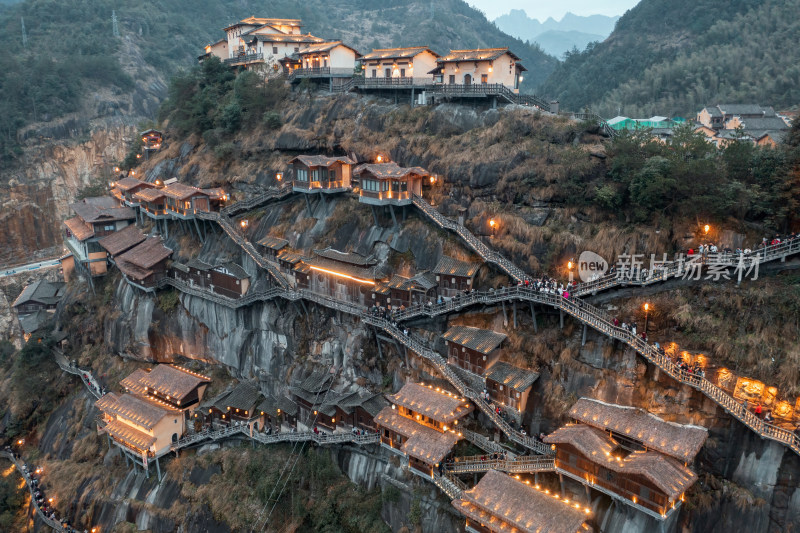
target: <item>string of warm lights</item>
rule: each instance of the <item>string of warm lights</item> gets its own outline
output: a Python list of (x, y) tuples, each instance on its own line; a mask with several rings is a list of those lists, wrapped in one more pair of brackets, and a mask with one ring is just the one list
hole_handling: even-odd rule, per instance
[[(524, 483), (529, 486), (548, 496), (551, 496), (555, 499), (560, 501), (564, 504), (574, 508), (581, 511), (581, 505), (577, 502), (571, 502), (571, 500), (567, 498), (562, 498), (558, 493), (552, 492), (548, 489), (542, 489), (539, 484), (531, 485), (530, 480), (525, 480)], [(584, 507), (583, 510), (586, 515), (591, 514), (591, 509), (588, 507)], [(521, 481), (520, 475), (515, 475), (515, 479)]]

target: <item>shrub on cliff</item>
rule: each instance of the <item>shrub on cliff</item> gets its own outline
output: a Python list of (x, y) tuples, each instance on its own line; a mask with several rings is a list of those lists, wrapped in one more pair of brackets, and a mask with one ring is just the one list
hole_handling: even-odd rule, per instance
[(165, 313), (168, 313), (177, 308), (179, 301), (179, 293), (175, 290), (167, 290), (159, 293), (158, 298), (158, 305), (159, 309)]
[(289, 90), (282, 79), (268, 80), (252, 72), (245, 72), (236, 76), (215, 57), (198, 66), (173, 78), (170, 85), (168, 98), (161, 107), (159, 114), (160, 119), (169, 119), (171, 125), (177, 129), (179, 134), (198, 133), (202, 135), (209, 131), (232, 134), (245, 127), (252, 126), (262, 121), (270, 128), (279, 128), (282, 122), (276, 110), (289, 94)]

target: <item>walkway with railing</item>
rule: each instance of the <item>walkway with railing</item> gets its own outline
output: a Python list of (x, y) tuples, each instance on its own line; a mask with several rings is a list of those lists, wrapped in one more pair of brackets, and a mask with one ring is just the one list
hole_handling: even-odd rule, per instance
[[(690, 256), (681, 260), (662, 262), (645, 277), (640, 268), (609, 274), (592, 281), (580, 284), (571, 291), (572, 295), (579, 297), (596, 294), (597, 292), (623, 286), (647, 286), (680, 276), (691, 279), (699, 279), (703, 276), (702, 267), (710, 267), (732, 269), (739, 280), (755, 269), (757, 265), (779, 260), (784, 261), (787, 257), (800, 253), (800, 237), (789, 241), (764, 247), (746, 254), (726, 253)], [(726, 271), (725, 276), (729, 277), (730, 272)]]
[(413, 195), (412, 202), (420, 211), (434, 222), (437, 226), (454, 232), (473, 250), (486, 262), (495, 265), (517, 282), (524, 280), (527, 277), (525, 273), (510, 261), (497, 252), (491, 249), (462, 225), (444, 216), (419, 195)]
[(82, 381), (91, 394), (99, 399), (101, 396), (101, 389), (99, 383), (89, 370), (84, 370), (71, 364), (67, 359), (64, 353), (59, 348), (52, 348), (55, 361), (62, 370), (68, 373), (79, 376)]
[(445, 472), (444, 474), (434, 473), (432, 477), (431, 481), (451, 499), (457, 499), (461, 497), (463, 491), (468, 489), (467, 485), (457, 477), (449, 472)]
[(271, 263), (258, 252), (250, 241), (246, 239), (242, 233), (236, 229), (228, 217), (220, 214), (221, 213), (206, 212), (202, 213), (198, 213), (198, 217), (207, 220), (211, 220), (217, 222), (226, 234), (248, 255), (255, 261), (257, 265), (266, 270), (272, 277), (275, 282), (282, 288), (289, 288), (289, 283), (277, 267)]
[(550, 472), (555, 470), (555, 459), (551, 456), (524, 456), (513, 458), (492, 458), (491, 454), (462, 457), (457, 457), (452, 461), (444, 462), (444, 470), (449, 473), (458, 474), (484, 472), (492, 469), (510, 473), (521, 473)]
[(558, 309), (611, 338), (627, 344), (643, 357), (676, 380), (700, 391), (758, 435), (784, 444), (800, 455), (800, 439), (793, 431), (766, 422), (748, 410), (737, 400), (720, 387), (701, 376), (684, 370), (666, 354), (641, 338), (622, 328), (615, 326), (608, 315), (585, 301), (537, 291), (523, 286), (515, 286), (492, 291), (474, 292), (461, 298), (444, 303), (428, 306), (415, 306), (395, 315), (396, 321), (423, 316), (436, 316), (452, 312), (476, 304), (489, 305), (507, 301), (521, 301), (545, 305)]
[(4, 451), (0, 451), (0, 455), (13, 463), (18, 472), (25, 482), (31, 498), (31, 504), (35, 510), (38, 516), (44, 524), (56, 531), (66, 533), (67, 530), (63, 527), (61, 523), (46, 516), (39, 506), (34, 495), (35, 490), (29, 475), (22, 467), (22, 465), (16, 457), (10, 452)]
[(293, 193), (291, 183), (287, 183), (279, 187), (267, 189), (267, 190), (258, 194), (251, 196), (245, 200), (241, 200), (227, 206), (220, 211), (222, 215), (230, 217), (243, 212), (253, 209), (269, 202), (283, 199)]

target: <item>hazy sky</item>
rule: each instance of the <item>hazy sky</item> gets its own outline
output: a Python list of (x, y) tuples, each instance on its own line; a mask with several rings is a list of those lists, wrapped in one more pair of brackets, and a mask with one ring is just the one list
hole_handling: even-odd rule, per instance
[(465, 0), (470, 4), (486, 13), (487, 17), (492, 20), (508, 12), (512, 9), (524, 9), (529, 17), (543, 21), (549, 17), (560, 20), (567, 11), (579, 15), (601, 14), (606, 15), (621, 15), (627, 10), (637, 4), (639, 0), (562, 0), (558, 1), (550, 0)]

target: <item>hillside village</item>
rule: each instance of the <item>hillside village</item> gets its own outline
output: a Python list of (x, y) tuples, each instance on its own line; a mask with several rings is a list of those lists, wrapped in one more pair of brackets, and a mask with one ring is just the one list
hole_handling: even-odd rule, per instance
[[(586, 280), (575, 279), (572, 259), (557, 278), (514, 263), (500, 252), (493, 234), (500, 219), (488, 220), (488, 233), (479, 235), (442, 211), (446, 179), (411, 159), (394, 161), (390, 154), (320, 153), (312, 149), (285, 159), (266, 187), (244, 194), (227, 183), (211, 187), (154, 172), (171, 141), (168, 127), (138, 133), (140, 167), (117, 169), (105, 195), (88, 196), (70, 204), (71, 216), (62, 222), (65, 253), (59, 260), (64, 282), (37, 281), (25, 288), (14, 303), (26, 342), (50, 344), (59, 368), (82, 379), (97, 414), (91, 425), (106, 441), (100, 456), (118, 456), (135, 476), (161, 484), (180, 455), (237, 445), (346, 447), (396, 465), (402, 476), (385, 469), (385, 485), (429, 487), (454, 515), (454, 532), (606, 532), (608, 520), (642, 530), (678, 531), (688, 504), (719, 441), (719, 418), (756, 448), (775, 450), (795, 462), (800, 456), (800, 399), (714, 362), (714, 357), (682, 351), (670, 338), (647, 336), (648, 304), (644, 304), (644, 328), (620, 322), (614, 313), (589, 301), (598, 294), (624, 290), (637, 295), (685, 278), (684, 261), (691, 261), (699, 275), (687, 283), (701, 285), (720, 265), (740, 273), (764, 264), (775, 269), (791, 268), (800, 253), (800, 238), (792, 232), (749, 248), (702, 252), (709, 225), (695, 237), (702, 250), (691, 257), (675, 256), (648, 270), (640, 266)], [(376, 96), (418, 107), (450, 102), (475, 107), (517, 106), (525, 111), (597, 123), (597, 136), (609, 137), (641, 130), (666, 144), (677, 128), (690, 128), (720, 150), (737, 141), (773, 149), (783, 142), (791, 126), (791, 114), (754, 104), (708, 105), (691, 120), (667, 117), (602, 119), (590, 113), (565, 113), (556, 102), (523, 92), (524, 66), (509, 48), (451, 50), (443, 55), (426, 46), (374, 49), (363, 54), (345, 43), (304, 33), (302, 20), (249, 17), (223, 28), (226, 37), (207, 46), (198, 61), (219, 61), (237, 73), (254, 72), (267, 79), (284, 80), (296, 92), (311, 88), (330, 95)], [(171, 297), (174, 306), (161, 317), (179, 323), (201, 306), (206, 336), (227, 316), (240, 316), (261, 306), (273, 306), (285, 315), (296, 313), (298, 333), (332, 317), (344, 327), (361, 328), (380, 359), (396, 359), (397, 371), (385, 381), (355, 376), (344, 361), (357, 351), (355, 343), (342, 349), (344, 358), (307, 359), (279, 377), (240, 372), (222, 379), (212, 377), (213, 361), (187, 338), (176, 338), (169, 348), (139, 340), (118, 353), (133, 362), (140, 356), (148, 362), (114, 381), (70, 360), (67, 333), (54, 323), (69, 288), (84, 283), (88, 294), (110, 281), (119, 281), (110, 299), (127, 300), (130, 309), (155, 308)], [(633, 381), (669, 389), (687, 400), (682, 414), (605, 401), (588, 395), (566, 397), (566, 411), (548, 420), (543, 402), (552, 373), (509, 357), (521, 331), (549, 327), (576, 332), (576, 344), (606, 343), (644, 364)], [(41, 521), (59, 532), (100, 525), (35, 493), (44, 475), (19, 466)], [(336, 248), (321, 229), (340, 205), (359, 223), (380, 235), (367, 246)], [(400, 259), (381, 238), (395, 245), (413, 220), (445, 240), (424, 262), (409, 252)], [(23, 440), (5, 452), (16, 466), (25, 450)], [(312, 219), (315, 225), (302, 230), (288, 222), (292, 216)]]

